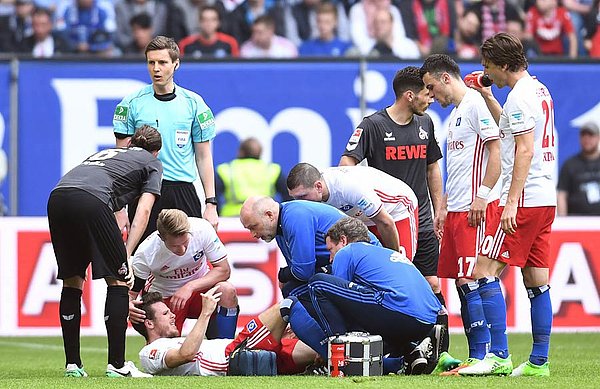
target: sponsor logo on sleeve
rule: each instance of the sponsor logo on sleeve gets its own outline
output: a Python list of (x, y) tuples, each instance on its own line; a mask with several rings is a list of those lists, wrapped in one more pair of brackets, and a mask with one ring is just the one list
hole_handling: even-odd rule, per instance
[(516, 111), (509, 114), (509, 122), (511, 126), (522, 125), (524, 124), (523, 114), (522, 111)]
[(213, 114), (210, 110), (206, 110), (197, 116), (200, 127), (203, 130), (210, 127), (214, 126), (215, 122)]
[(492, 122), (490, 118), (484, 118), (480, 119), (480, 126), (481, 130), (487, 130), (492, 128)]
[(356, 128), (349, 140), (347, 145), (346, 148), (347, 151), (351, 151), (355, 149), (356, 149), (357, 146), (363, 131), (364, 130), (360, 128)]
[(114, 121), (126, 122), (127, 121), (128, 113), (128, 107), (124, 106), (118, 105), (115, 110), (113, 118)]
[(362, 198), (358, 201), (357, 206), (364, 211), (371, 206), (372, 206), (372, 203), (365, 198)]

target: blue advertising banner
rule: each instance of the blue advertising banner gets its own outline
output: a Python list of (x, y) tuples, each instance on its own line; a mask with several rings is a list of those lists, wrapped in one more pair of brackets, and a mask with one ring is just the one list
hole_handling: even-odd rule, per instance
[(8, 166), (10, 155), (10, 105), (9, 101), (10, 91), (10, 64), (7, 62), (0, 62), (0, 215), (9, 214), (8, 207), (10, 203), (10, 181), (8, 173)]
[[(217, 136), (213, 144), (214, 165), (235, 158), (239, 141), (249, 136), (257, 137), (263, 144), (263, 158), (281, 164), (286, 172), (298, 161), (309, 161), (320, 167), (336, 165), (353, 130), (364, 115), (394, 103), (394, 96), (391, 84), (395, 71), (408, 64), (402, 63), (369, 63), (362, 79), (359, 64), (350, 62), (302, 63), (269, 62), (235, 63), (183, 63), (175, 75), (175, 83), (201, 94), (214, 112), (217, 125)], [(112, 122), (114, 108), (121, 98), (150, 82), (144, 63), (21, 62), (19, 88), (19, 216), (45, 215), (48, 194), (62, 175), (86, 157), (101, 148), (114, 145)], [(552, 65), (535, 63), (530, 70), (548, 86), (555, 100), (556, 126), (559, 137), (559, 162), (578, 151), (577, 126), (588, 120), (594, 120), (600, 124), (600, 90), (595, 87), (600, 71), (598, 65), (586, 64)], [(428, 112), (433, 117), (441, 147), (445, 148), (445, 121), (450, 111), (434, 103)], [(463, 64), (463, 74), (482, 68), (476, 64)], [(506, 88), (495, 92), (501, 104), (508, 92)], [(360, 97), (364, 95), (367, 106), (365, 113), (360, 108)]]

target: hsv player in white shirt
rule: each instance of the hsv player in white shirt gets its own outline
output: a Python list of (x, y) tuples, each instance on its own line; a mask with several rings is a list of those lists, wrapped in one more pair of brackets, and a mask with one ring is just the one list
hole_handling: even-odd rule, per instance
[[(227, 281), (230, 275), (230, 269), (225, 248), (210, 223), (204, 219), (189, 217), (181, 210), (169, 209), (160, 212), (157, 221), (157, 230), (146, 238), (137, 249), (132, 261), (135, 278), (134, 286), (130, 292), (130, 307), (129, 314), (131, 322), (139, 322), (145, 319), (143, 312), (134, 306), (140, 302), (135, 300), (142, 289), (146, 292), (160, 292), (165, 298), (165, 303), (177, 316), (176, 325), (180, 332), (186, 318), (197, 318), (202, 308), (201, 293), (217, 285), (222, 295), (215, 319), (216, 326), (209, 335), (210, 337), (233, 338), (237, 326), (238, 306), (235, 287)], [(212, 268), (207, 265), (209, 261)]]
[[(459, 65), (450, 57), (442, 54), (433, 54), (425, 60), (420, 70), (425, 84), (435, 99), (444, 107), (454, 105), (448, 121), (448, 129), (446, 159), (447, 170), (446, 193), (444, 197), (444, 210), (435, 215), (434, 226), (442, 235), (440, 255), (438, 266), (438, 277), (456, 279), (456, 284), (461, 303), (461, 314), (469, 345), (469, 357), (461, 366), (466, 366), (484, 358), (490, 338), (489, 330), (484, 322), (471, 320), (465, 296), (469, 282), (473, 281), (473, 271), (480, 246), (488, 226), (496, 227), (499, 216), (497, 212), (499, 189), (493, 190), (500, 175), (500, 152), (499, 129), (482, 96), (476, 91), (467, 87), (461, 77)], [(433, 373), (441, 373), (442, 366)], [(489, 235), (496, 231), (488, 230)]]
[(381, 241), (384, 247), (403, 252), (412, 260), (416, 250), (418, 226), (418, 200), (412, 189), (402, 181), (375, 168), (364, 166), (349, 166), (328, 168), (321, 172), (311, 164), (305, 163), (299, 163), (289, 172), (287, 184), (290, 195), (296, 199), (323, 202), (339, 209), (348, 215), (362, 220)]
[(221, 376), (226, 375), (229, 363), (229, 354), (244, 340), (246, 348), (272, 351), (276, 353), (278, 374), (295, 374), (303, 371), (308, 364), (315, 361), (318, 354), (298, 339), (283, 337), (287, 324), (282, 315), (289, 318), (296, 304), (287, 299), (271, 307), (249, 322), (235, 339), (204, 339), (209, 320), (222, 295), (217, 286), (201, 294), (202, 310), (195, 325), (186, 337), (179, 337), (179, 331), (175, 325), (175, 314), (164, 304), (161, 293), (151, 292), (143, 296), (140, 306), (146, 317), (143, 323), (138, 323), (133, 326), (146, 338), (147, 344), (139, 351), (140, 362), (146, 372), (157, 375), (182, 376), (186, 375), (207, 376)]
[[(482, 304), (484, 314), (474, 320), (486, 320), (490, 328), (491, 340), (490, 353), (479, 363), (461, 369), (457, 372), (462, 375), (549, 376), (548, 353), (552, 322), (552, 310), (549, 292), (549, 237), (555, 214), (556, 202), (553, 175), (555, 155), (553, 100), (547, 88), (527, 72), (528, 63), (519, 39), (507, 33), (499, 33), (486, 40), (481, 47), (483, 69), (499, 88), (509, 86), (511, 90), (502, 109), (489, 88), (479, 89), (500, 129), (502, 168), (500, 208), (501, 216), (495, 234), (486, 236), (473, 274), (477, 280), (466, 297), (470, 304)], [(506, 306), (499, 283), (498, 276), (507, 264), (521, 267), (525, 286), (530, 299), (533, 345), (529, 359), (514, 370), (508, 348), (506, 330)]]

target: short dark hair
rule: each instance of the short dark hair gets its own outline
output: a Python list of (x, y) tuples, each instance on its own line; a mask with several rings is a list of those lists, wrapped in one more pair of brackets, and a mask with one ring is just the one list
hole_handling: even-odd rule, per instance
[(148, 125), (144, 125), (137, 129), (134, 134), (131, 138), (130, 144), (131, 146), (143, 148), (149, 152), (159, 151), (162, 146), (162, 139), (160, 134), (157, 129)]
[[(146, 319), (151, 320), (155, 319), (155, 312), (152, 305), (163, 301), (163, 295), (159, 292), (150, 292), (143, 294), (140, 305), (137, 305), (137, 307), (145, 312)], [(148, 341), (148, 334), (144, 322), (138, 323), (132, 323), (133, 328), (139, 333)]]
[(147, 13), (146, 12), (142, 12), (142, 13), (137, 14), (131, 18), (129, 23), (131, 27), (136, 26), (137, 26), (143, 29), (148, 29), (152, 28), (152, 20), (151, 16)]
[(414, 66), (408, 66), (403, 69), (399, 70), (395, 75), (393, 82), (393, 88), (395, 95), (397, 101), (405, 92), (409, 90), (417, 94), (425, 87), (424, 83), (420, 74), (420, 69)]
[(274, 29), (275, 27), (275, 22), (274, 18), (267, 14), (263, 14), (255, 19), (252, 25), (263, 24), (264, 24), (268, 27)]
[(32, 15), (32, 16), (37, 15), (45, 15), (49, 17), (51, 22), (54, 24), (53, 21), (53, 13), (50, 9), (43, 7), (37, 7), (33, 10)]
[(498, 33), (488, 39), (482, 44), (480, 49), (483, 62), (484, 61), (489, 61), (498, 66), (502, 66), (507, 65), (507, 70), (513, 72), (524, 70), (528, 69), (528, 62), (525, 55), (522, 43), (521, 43), (520, 39), (508, 33), (501, 32), (503, 33)]
[(439, 79), (443, 73), (447, 73), (453, 77), (457, 79), (461, 78), (460, 70), (459, 66), (454, 59), (449, 56), (445, 54), (434, 54), (427, 57), (423, 63), (420, 69), (420, 74), (422, 78), (426, 73), (428, 73), (435, 78)]
[(293, 167), (288, 175), (286, 184), (288, 189), (292, 190), (297, 188), (301, 186), (305, 188), (308, 188), (313, 186), (315, 182), (321, 178), (321, 174), (317, 168), (312, 165), (308, 163), (299, 163)]
[(361, 220), (350, 217), (344, 217), (336, 222), (328, 231), (325, 238), (329, 237), (334, 243), (339, 243), (342, 235), (346, 237), (349, 243), (356, 242), (370, 242), (369, 232), (367, 227)]
[(174, 39), (169, 37), (161, 36), (159, 35), (152, 39), (148, 44), (144, 52), (146, 56), (149, 51), (154, 51), (166, 49), (167, 50), (172, 61), (174, 62), (179, 59), (180, 55), (180, 51), (178, 46)]

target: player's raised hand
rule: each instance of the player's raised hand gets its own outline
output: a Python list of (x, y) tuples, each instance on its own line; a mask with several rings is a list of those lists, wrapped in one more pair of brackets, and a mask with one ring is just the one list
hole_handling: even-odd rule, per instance
[(222, 292), (218, 292), (219, 286), (218, 285), (201, 294), (202, 298), (202, 310), (201, 315), (206, 315), (210, 316), (214, 312), (222, 294)]

